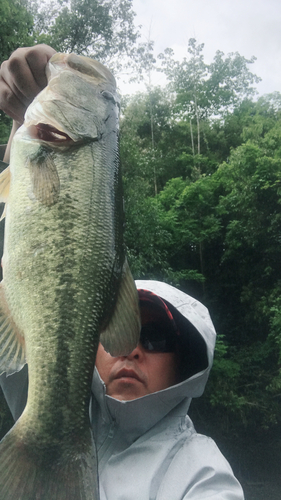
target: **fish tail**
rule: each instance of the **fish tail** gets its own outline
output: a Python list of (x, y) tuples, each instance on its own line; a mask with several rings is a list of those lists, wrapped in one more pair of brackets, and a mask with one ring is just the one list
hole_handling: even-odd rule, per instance
[(45, 453), (43, 460), (39, 449), (38, 453), (25, 444), (24, 440), (20, 438), (19, 420), (12, 429), (3, 439), (0, 444), (0, 500), (99, 500), (97, 465), (94, 442), (83, 451), (77, 452), (74, 445), (57, 459), (52, 460), (52, 453)]

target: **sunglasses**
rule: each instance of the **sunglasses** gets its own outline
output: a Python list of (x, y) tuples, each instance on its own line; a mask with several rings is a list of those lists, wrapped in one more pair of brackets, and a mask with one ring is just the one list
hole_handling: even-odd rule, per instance
[(168, 327), (166, 322), (161, 324), (157, 323), (148, 323), (142, 326), (140, 337), (140, 343), (144, 349), (149, 352), (162, 353), (166, 353), (175, 352), (176, 344), (176, 335), (174, 330), (170, 327)]

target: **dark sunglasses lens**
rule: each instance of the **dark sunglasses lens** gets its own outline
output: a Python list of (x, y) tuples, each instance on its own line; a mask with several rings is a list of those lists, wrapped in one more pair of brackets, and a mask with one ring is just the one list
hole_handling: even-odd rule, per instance
[(143, 326), (141, 331), (140, 338), (140, 343), (147, 351), (152, 352), (158, 352), (162, 353), (169, 352), (175, 352), (175, 340), (169, 336), (166, 332), (155, 327), (154, 325), (149, 324)]
[(167, 351), (166, 341), (164, 340), (160, 341), (150, 340), (146, 338), (142, 338), (142, 336), (140, 340), (142, 346), (147, 350), (151, 352), (170, 352), (169, 349)]

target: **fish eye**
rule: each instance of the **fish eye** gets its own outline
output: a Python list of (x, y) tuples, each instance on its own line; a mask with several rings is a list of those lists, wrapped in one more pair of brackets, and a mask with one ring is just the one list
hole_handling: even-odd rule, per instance
[(112, 93), (108, 91), (102, 91), (101, 94), (105, 99), (110, 100), (114, 102), (115, 105), (116, 103), (116, 101)]

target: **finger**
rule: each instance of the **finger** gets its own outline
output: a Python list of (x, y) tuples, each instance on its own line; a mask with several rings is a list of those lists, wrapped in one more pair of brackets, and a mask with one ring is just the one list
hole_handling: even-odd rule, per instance
[(55, 51), (52, 48), (42, 44), (34, 47), (22, 48), (17, 49), (10, 57), (9, 60), (4, 62), (1, 66), (1, 76), (20, 100), (27, 105), (31, 102), (34, 98), (47, 84), (45, 73), (46, 64)]
[(23, 56), (20, 51), (16, 51), (16, 53), (12, 54), (9, 60), (2, 63), (1, 68), (1, 76), (18, 98), (27, 104), (39, 93), (41, 89), (36, 82), (28, 64), (26, 60)]
[(26, 60), (37, 84), (42, 90), (47, 84), (47, 80), (45, 71), (47, 63), (52, 56), (55, 52), (54, 49), (44, 44), (43, 44), (30, 48), (26, 54)]
[(45, 74), (45, 69), (48, 61), (55, 52), (51, 47), (42, 44), (34, 47), (22, 48), (17, 49), (10, 57), (8, 61), (3, 62), (0, 69), (0, 108), (7, 114), (16, 120), (22, 122), (25, 111), (27, 107), (38, 93), (46, 86), (47, 82)]
[[(22, 105), (26, 108), (38, 93), (39, 93), (40, 89), (34, 81), (29, 68), (27, 64), (22, 62), (22, 60), (17, 61), (16, 57), (13, 60), (4, 62), (1, 66), (0, 74), (3, 85), (2, 89), (3, 95), (1, 100), (7, 99), (8, 100), (7, 104), (13, 113), (12, 107), (14, 100), (12, 95), (14, 95)], [(23, 92), (19, 89), (23, 88)]]
[(9, 116), (14, 120), (20, 123), (23, 123), (24, 115), (26, 109), (26, 105), (21, 102), (15, 94), (6, 83), (2, 80), (0, 80), (0, 108)]

